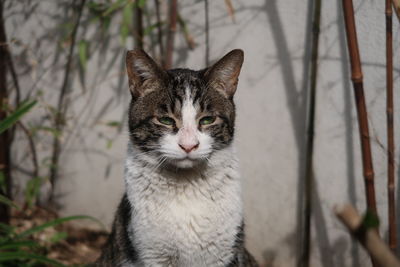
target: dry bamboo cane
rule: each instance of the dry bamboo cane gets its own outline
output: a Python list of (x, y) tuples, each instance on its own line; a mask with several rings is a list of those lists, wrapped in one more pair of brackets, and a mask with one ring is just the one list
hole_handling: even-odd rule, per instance
[(164, 68), (169, 70), (172, 66), (173, 56), (174, 42), (174, 38), (176, 30), (177, 18), (177, 0), (170, 0), (169, 17), (169, 29), (167, 37), (166, 57), (164, 62), (165, 64)]
[(351, 78), (353, 83), (357, 111), (358, 117), (362, 156), (364, 179), (366, 190), (366, 197), (368, 209), (377, 214), (374, 184), (374, 175), (371, 150), (366, 106), (365, 101), (363, 85), (363, 79), (358, 46), (356, 29), (354, 17), (354, 13), (352, 0), (343, 0), (343, 6), (348, 49), (350, 56), (351, 70), (352, 74)]
[(378, 236), (377, 232), (372, 228), (365, 228), (362, 223), (363, 219), (351, 205), (347, 204), (340, 207), (335, 207), (335, 212), (337, 216), (348, 229), (353, 236), (362, 244), (369, 254), (374, 261), (381, 267), (400, 267), (400, 263), (394, 254), (381, 238)]
[(389, 246), (392, 250), (396, 250), (396, 234), (395, 211), (395, 184), (394, 145), (394, 137), (393, 114), (393, 49), (392, 26), (392, 11), (391, 0), (386, 0), (385, 12), (386, 16), (386, 42), (387, 84), (387, 120), (388, 158), (388, 211), (389, 233)]

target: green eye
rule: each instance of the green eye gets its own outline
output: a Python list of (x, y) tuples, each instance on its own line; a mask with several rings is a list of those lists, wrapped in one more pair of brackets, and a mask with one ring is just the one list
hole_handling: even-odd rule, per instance
[(163, 124), (166, 125), (171, 126), (175, 124), (175, 120), (169, 117), (160, 117), (162, 118), (158, 118), (158, 121)]
[(208, 125), (213, 123), (216, 119), (216, 117), (214, 116), (207, 116), (202, 118), (201, 118), (199, 122), (200, 125)]

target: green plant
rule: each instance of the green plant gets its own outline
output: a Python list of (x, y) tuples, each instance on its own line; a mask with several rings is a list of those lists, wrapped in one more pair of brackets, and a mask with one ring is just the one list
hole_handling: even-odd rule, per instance
[[(0, 223), (0, 266), (41, 266), (45, 265), (54, 266), (66, 266), (61, 263), (53, 259), (47, 257), (46, 254), (47, 250), (45, 246), (33, 239), (33, 235), (42, 231), (48, 228), (54, 227), (68, 221), (84, 219), (89, 219), (98, 222), (100, 222), (94, 218), (89, 216), (72, 216), (68, 217), (58, 218), (37, 226), (32, 227), (21, 232), (17, 227), (6, 224)], [(58, 242), (67, 237), (66, 232), (59, 231), (49, 238), (49, 242), (53, 244)], [(0, 195), (0, 202), (20, 210), (21, 208), (6, 197)]]

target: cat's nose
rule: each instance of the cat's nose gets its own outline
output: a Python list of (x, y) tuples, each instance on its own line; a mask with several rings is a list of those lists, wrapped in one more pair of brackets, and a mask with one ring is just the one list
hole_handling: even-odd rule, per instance
[(189, 153), (194, 150), (198, 148), (199, 144), (200, 143), (193, 144), (194, 143), (190, 144), (179, 144), (179, 145), (181, 148), (182, 149), (187, 153)]

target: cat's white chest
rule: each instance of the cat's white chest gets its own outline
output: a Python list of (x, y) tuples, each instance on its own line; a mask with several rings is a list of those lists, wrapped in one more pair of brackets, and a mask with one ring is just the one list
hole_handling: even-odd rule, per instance
[[(210, 180), (202, 181), (180, 189), (169, 189), (162, 185), (149, 185), (144, 182), (136, 181), (135, 187), (128, 196), (132, 202), (135, 210), (133, 217), (134, 240), (146, 265), (155, 266), (166, 266), (170, 265), (177, 266), (224, 266), (231, 257), (237, 230), (241, 223), (242, 218), (239, 181), (235, 179), (231, 179), (222, 183)], [(220, 176), (214, 179), (222, 179)]]

